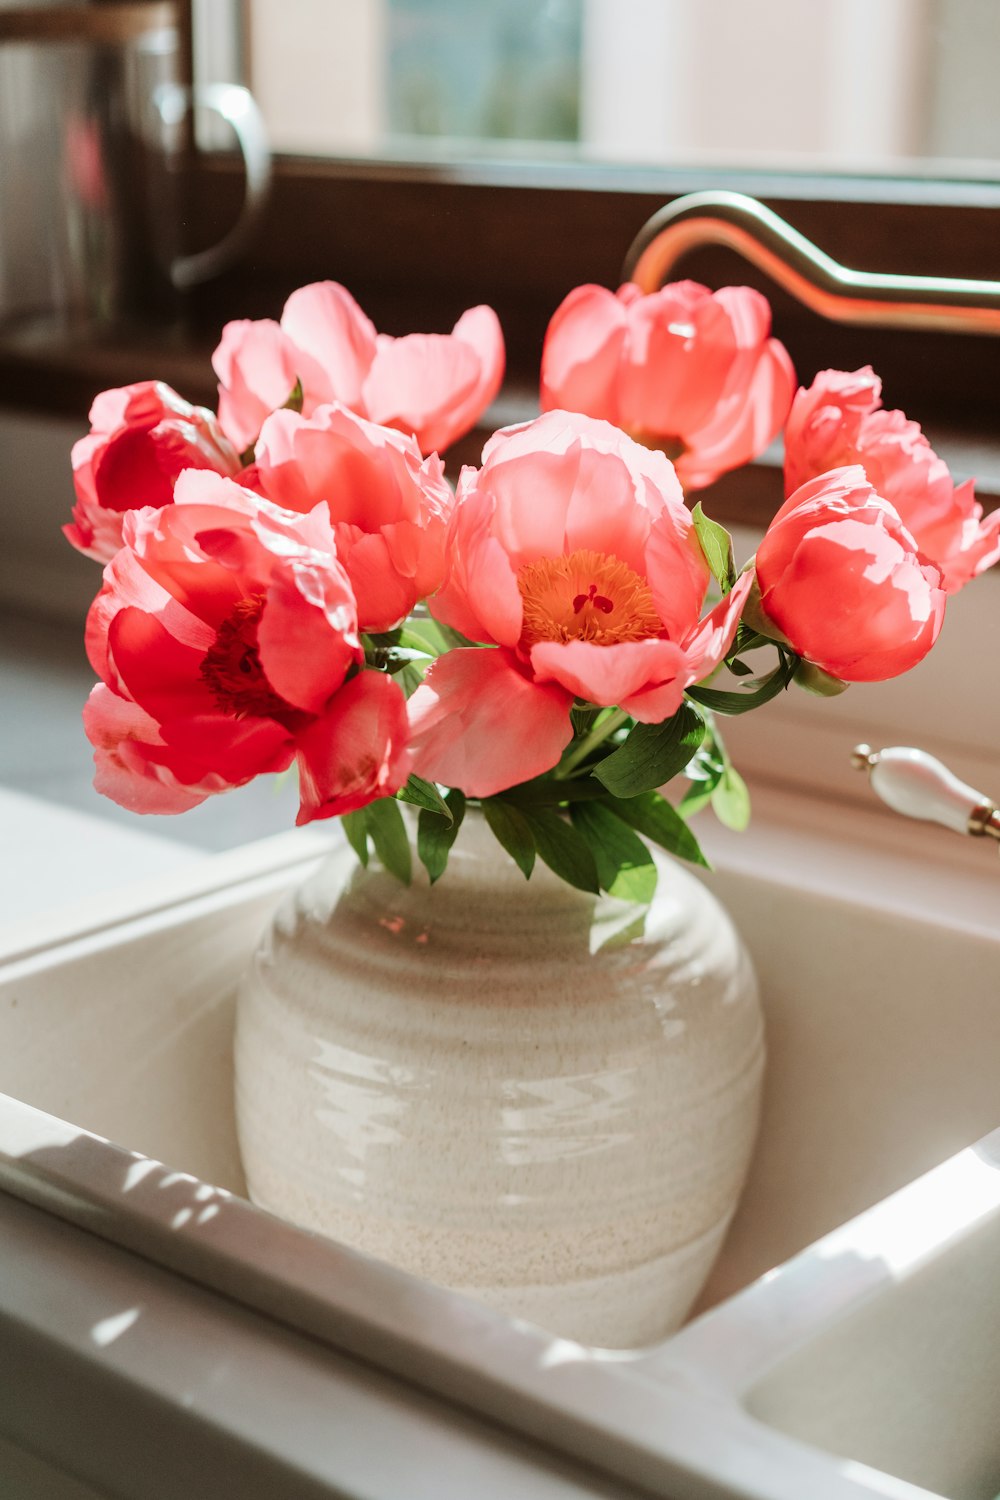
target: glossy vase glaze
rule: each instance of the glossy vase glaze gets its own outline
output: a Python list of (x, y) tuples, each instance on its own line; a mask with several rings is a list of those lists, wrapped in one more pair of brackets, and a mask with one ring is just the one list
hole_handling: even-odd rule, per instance
[(764, 1053), (761, 1011), (747, 955), (724, 911), (697, 879), (663, 856), (656, 899), (648, 910), (574, 891), (539, 864), (527, 883), (477, 815), (469, 813), (443, 879), (431, 889), (421, 869), (408, 889), (375, 865), (363, 872), (348, 851), (335, 853), (278, 914), (240, 988), (236, 1044), (237, 1115), (245, 1172), (253, 1201), (309, 1228), (584, 1343), (624, 1348), (658, 1340), (680, 1324), (707, 1275), (738, 1199), (755, 1136)]

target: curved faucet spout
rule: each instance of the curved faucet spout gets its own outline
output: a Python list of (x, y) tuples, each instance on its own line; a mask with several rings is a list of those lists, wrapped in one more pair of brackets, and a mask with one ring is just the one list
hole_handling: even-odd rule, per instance
[(848, 324), (1000, 334), (1000, 282), (858, 271), (839, 264), (762, 203), (748, 196), (728, 191), (707, 191), (683, 196), (652, 215), (636, 237), (626, 257), (623, 276), (651, 292), (667, 282), (676, 263), (689, 251), (707, 245), (721, 245), (736, 251), (805, 305), (830, 320)]

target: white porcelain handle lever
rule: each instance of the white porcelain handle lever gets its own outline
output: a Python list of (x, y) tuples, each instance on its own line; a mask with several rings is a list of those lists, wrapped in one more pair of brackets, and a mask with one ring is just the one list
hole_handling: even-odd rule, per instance
[(896, 746), (874, 751), (868, 745), (858, 745), (851, 758), (856, 768), (868, 770), (873, 791), (893, 810), (909, 817), (936, 822), (958, 833), (982, 836), (988, 834), (1000, 840), (1000, 811), (990, 799), (961, 781), (942, 763), (922, 750), (911, 747)]

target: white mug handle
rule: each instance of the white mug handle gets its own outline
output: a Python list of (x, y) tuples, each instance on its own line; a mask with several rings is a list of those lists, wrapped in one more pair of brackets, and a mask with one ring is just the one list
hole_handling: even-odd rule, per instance
[(153, 104), (165, 126), (172, 127), (179, 125), (192, 104), (210, 109), (227, 122), (235, 134), (245, 167), (245, 188), (243, 205), (237, 222), (214, 246), (173, 260), (169, 270), (171, 282), (177, 289), (186, 289), (209, 279), (230, 265), (243, 250), (260, 218), (267, 196), (271, 178), (271, 156), (265, 124), (259, 109), (248, 88), (230, 83), (215, 83), (190, 87), (175, 83), (163, 83), (154, 90)]

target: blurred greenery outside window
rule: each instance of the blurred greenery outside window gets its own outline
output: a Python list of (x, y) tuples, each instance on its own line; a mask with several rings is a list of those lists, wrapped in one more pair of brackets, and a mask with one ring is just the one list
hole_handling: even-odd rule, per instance
[(581, 0), (484, 0), (474, 5), (465, 0), (391, 0), (388, 13), (388, 132), (391, 137), (431, 136), (448, 138), (573, 142), (579, 137), (580, 112)]
[[(508, 159), (601, 161), (668, 167), (753, 168), (995, 180), (1000, 149), (1000, 99), (995, 84), (1000, 55), (1000, 28), (996, 0), (716, 0), (293, 0), (242, 0), (242, 20), (250, 78), (280, 153), (382, 158), (476, 159), (492, 154)], [(208, 22), (220, 31), (221, 0), (193, 0)]]

